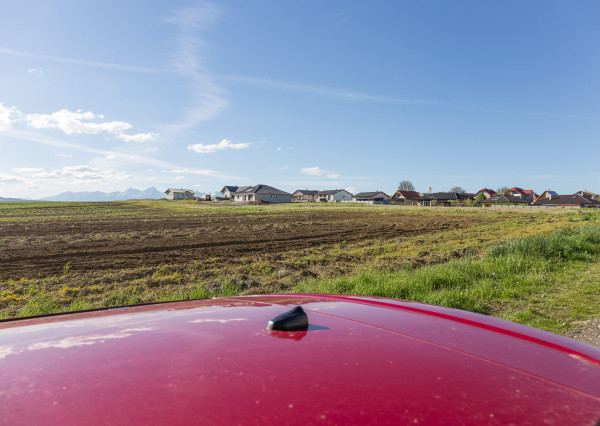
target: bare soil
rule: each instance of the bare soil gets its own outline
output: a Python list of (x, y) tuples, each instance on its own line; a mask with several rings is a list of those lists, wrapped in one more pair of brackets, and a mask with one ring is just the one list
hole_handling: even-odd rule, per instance
[(463, 216), (383, 214), (379, 211), (317, 210), (297, 210), (233, 214), (226, 211), (207, 214), (175, 214), (167, 209), (156, 209), (130, 215), (77, 214), (70, 217), (53, 217), (51, 211), (40, 215), (38, 208), (37, 215), (12, 221), (3, 222), (0, 231), (0, 280), (42, 277), (60, 273), (67, 266), (71, 272), (86, 272), (154, 266), (173, 263), (181, 264), (212, 259), (224, 264), (245, 257), (275, 257), (283, 252), (336, 243), (348, 243), (377, 239), (383, 240), (469, 227), (489, 221), (484, 215)]

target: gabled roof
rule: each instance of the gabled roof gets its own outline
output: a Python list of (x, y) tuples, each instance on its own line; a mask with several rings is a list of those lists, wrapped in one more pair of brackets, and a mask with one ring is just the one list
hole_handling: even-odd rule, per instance
[(506, 195), (497, 193), (490, 198), (481, 201), (482, 204), (501, 204), (505, 203), (520, 204), (529, 204), (529, 202), (519, 197), (515, 197), (511, 195)]
[(351, 195), (352, 195), (351, 193), (346, 190), (342, 189), (335, 189), (333, 190), (329, 190), (319, 191), (319, 195), (332, 195), (336, 194), (340, 192), (346, 192)]
[(600, 202), (595, 200), (591, 200), (577, 195), (552, 195), (552, 198), (547, 198), (539, 199), (533, 204), (538, 205), (578, 205), (582, 206), (586, 205), (593, 206), (600, 206)]
[(419, 201), (425, 201), (434, 200), (439, 201), (456, 200), (460, 200), (469, 199), (470, 197), (464, 194), (451, 192), (439, 192), (437, 193), (424, 194), (423, 196), (415, 198), (414, 200)]
[(437, 199), (433, 197), (432, 194), (425, 194), (422, 196), (420, 196), (413, 199), (413, 200), (418, 201), (428, 201), (435, 200)]
[(397, 190), (392, 197), (393, 198), (400, 198), (396, 195), (401, 195), (403, 197), (408, 200), (414, 199), (420, 196), (419, 192), (407, 190)]
[(295, 194), (298, 193), (304, 195), (315, 195), (321, 192), (317, 190), (297, 190), (293, 193)]
[(190, 189), (174, 188), (169, 188), (165, 191), (163, 192), (167, 193), (169, 192), (176, 193), (194, 193), (195, 191)]
[(220, 192), (223, 193), (227, 190), (230, 192), (234, 192), (238, 190), (238, 186), (227, 186), (227, 185), (223, 187)]
[(523, 195), (527, 194), (527, 192), (521, 188), (517, 187), (512, 187), (514, 188), (510, 188), (510, 192), (511, 191), (517, 192)]
[[(547, 190), (543, 192), (542, 195), (546, 194), (548, 195), (552, 195), (553, 197), (558, 195), (557, 192), (551, 190)], [(576, 195), (575, 193), (574, 195)]]
[(235, 188), (238, 188), (231, 193), (246, 193), (250, 188), (251, 190), (252, 186), (240, 186)]
[(597, 199), (599, 196), (599, 194), (590, 191), (584, 190), (582, 190), (577, 192), (573, 195), (580, 195), (588, 199)]
[(383, 194), (389, 198), (389, 196), (383, 192), (381, 191), (377, 191), (373, 192), (362, 192), (355, 195), (353, 196), (356, 198), (372, 198), (379, 194)]
[(440, 192), (436, 193), (426, 194), (436, 200), (453, 200), (468, 199), (469, 197), (465, 195), (460, 193), (450, 192)]
[(259, 193), (262, 194), (285, 195), (292, 195), (286, 192), (267, 185), (260, 184), (255, 186), (247, 186), (238, 188), (235, 194), (255, 194)]
[(488, 188), (484, 188), (480, 190), (475, 194), (483, 193), (481, 192), (487, 192), (490, 196), (497, 192), (493, 190)]

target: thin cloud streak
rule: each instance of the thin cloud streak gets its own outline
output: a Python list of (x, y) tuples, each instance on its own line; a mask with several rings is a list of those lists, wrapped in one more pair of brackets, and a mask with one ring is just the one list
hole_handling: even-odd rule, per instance
[[(19, 130), (10, 130), (4, 133), (6, 136), (50, 146), (64, 148), (97, 155), (108, 158), (112, 160), (120, 160), (130, 162), (137, 164), (145, 164), (159, 167), (168, 172), (173, 173), (178, 173), (177, 170), (181, 170), (181, 166), (157, 159), (110, 150), (104, 150), (57, 140), (37, 133)], [(246, 179), (244, 177), (224, 175), (208, 169), (186, 169), (190, 173), (201, 175), (209, 175), (213, 177), (228, 179)]]
[(125, 65), (80, 59), (59, 57), (55, 56), (34, 54), (26, 52), (18, 51), (2, 47), (0, 47), (0, 54), (4, 54), (14, 56), (23, 57), (40, 60), (80, 65), (84, 66), (133, 72), (156, 73), (166, 72), (164, 69), (159, 69), (139, 66), (131, 65)]
[(201, 3), (195, 7), (182, 8), (174, 11), (171, 17), (165, 19), (165, 22), (173, 24), (177, 27), (179, 34), (177, 40), (178, 47), (171, 63), (173, 67), (180, 76), (188, 80), (191, 88), (192, 98), (197, 101), (184, 112), (182, 119), (178, 123), (161, 126), (161, 130), (166, 132), (170, 131), (177, 132), (195, 127), (202, 122), (210, 120), (220, 113), (228, 106), (228, 102), (225, 98), (225, 90), (217, 84), (213, 76), (205, 71), (202, 65), (203, 59), (199, 51), (208, 44), (198, 36), (198, 32), (205, 30), (220, 17), (220, 10), (215, 6), (208, 3)]
[(291, 90), (321, 96), (336, 98), (351, 101), (369, 102), (412, 105), (423, 105), (444, 106), (452, 108), (467, 109), (496, 113), (504, 113), (522, 115), (565, 119), (588, 120), (600, 120), (600, 116), (586, 116), (574, 114), (552, 113), (500, 109), (474, 105), (462, 105), (451, 102), (436, 99), (404, 98), (393, 97), (374, 95), (351, 91), (352, 90), (306, 84), (298, 82), (291, 82), (234, 75), (221, 75), (214, 78), (225, 82), (229, 82), (275, 88), (276, 89)]
[(277, 80), (265, 79), (232, 75), (214, 76), (222, 81), (271, 87), (279, 89), (290, 90), (354, 101), (361, 101), (385, 103), (406, 104), (452, 105), (451, 103), (433, 99), (421, 99), (399, 98), (374, 95), (366, 94), (343, 89), (318, 86), (296, 82), (288, 82)]

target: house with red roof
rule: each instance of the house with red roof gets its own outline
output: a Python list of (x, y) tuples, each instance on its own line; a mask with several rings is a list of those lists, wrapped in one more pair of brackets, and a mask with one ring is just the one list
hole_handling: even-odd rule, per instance
[(484, 188), (478, 191), (474, 194), (474, 198), (476, 199), (480, 193), (483, 193), (484, 197), (487, 199), (491, 198), (496, 192), (497, 191), (488, 188)]
[(419, 193), (415, 191), (401, 190), (397, 190), (390, 199), (399, 203), (406, 205), (417, 205), (417, 201), (413, 200), (416, 198), (421, 196)]
[(520, 198), (526, 201), (530, 202), (534, 202), (538, 197), (538, 195), (532, 190), (525, 190), (519, 187), (512, 187), (514, 188), (510, 188), (509, 193), (506, 195), (511, 195), (514, 197)]

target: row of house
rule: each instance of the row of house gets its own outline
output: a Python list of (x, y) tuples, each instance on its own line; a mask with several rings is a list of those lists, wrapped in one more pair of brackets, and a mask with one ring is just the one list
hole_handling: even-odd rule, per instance
[[(600, 208), (599, 195), (588, 191), (580, 191), (571, 195), (560, 195), (553, 191), (548, 190), (539, 195), (532, 190), (525, 190), (516, 186), (500, 193), (485, 187), (474, 194), (453, 192), (420, 193), (415, 191), (397, 190), (391, 197), (382, 191), (362, 192), (354, 195), (344, 189), (324, 190), (298, 190), (291, 194), (268, 185), (259, 184), (254, 186), (224, 186), (221, 190), (222, 195), (220, 199), (238, 202), (261, 202), (278, 203), (301, 202), (348, 202), (371, 203), (389, 203), (420, 206), (449, 206), (469, 204), (476, 202), (484, 206), (529, 205), (551, 207), (593, 207)], [(165, 191), (169, 200), (182, 200), (194, 197), (194, 191), (187, 189), (178, 189), (170, 188)], [(203, 195), (203, 200), (210, 200), (210, 195)]]

